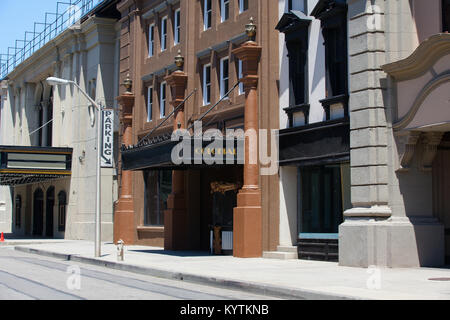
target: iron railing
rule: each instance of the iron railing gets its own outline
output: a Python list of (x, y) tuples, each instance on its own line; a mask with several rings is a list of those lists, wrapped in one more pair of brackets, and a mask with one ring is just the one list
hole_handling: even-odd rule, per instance
[(24, 39), (15, 41), (14, 47), (8, 47), (6, 54), (0, 54), (0, 80), (2, 80), (18, 66), (46, 44), (73, 25), (81, 23), (79, 22), (96, 8), (111, 0), (68, 0), (65, 2), (56, 2), (56, 12), (49, 12), (45, 13), (45, 18), (44, 22), (34, 22), (34, 31), (25, 31)]

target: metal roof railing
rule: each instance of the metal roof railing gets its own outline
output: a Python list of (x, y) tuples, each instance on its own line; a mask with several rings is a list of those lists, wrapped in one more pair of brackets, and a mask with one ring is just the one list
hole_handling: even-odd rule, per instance
[(81, 20), (100, 5), (111, 0), (67, 0), (67, 2), (56, 2), (56, 12), (49, 12), (45, 13), (45, 18), (44, 22), (34, 22), (34, 31), (25, 31), (24, 39), (15, 41), (14, 47), (8, 47), (6, 54), (0, 54), (0, 80), (2, 80), (19, 65), (31, 56), (51, 40), (55, 38), (74, 24), (79, 24)]

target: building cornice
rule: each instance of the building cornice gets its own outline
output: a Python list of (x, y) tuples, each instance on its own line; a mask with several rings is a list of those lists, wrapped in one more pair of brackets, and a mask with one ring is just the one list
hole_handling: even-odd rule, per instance
[(426, 72), (442, 57), (447, 54), (450, 54), (450, 34), (446, 33), (440, 33), (442, 34), (437, 34), (430, 37), (421, 43), (417, 49), (408, 57), (402, 60), (387, 64), (382, 66), (382, 69), (396, 80), (400, 81), (417, 78)]

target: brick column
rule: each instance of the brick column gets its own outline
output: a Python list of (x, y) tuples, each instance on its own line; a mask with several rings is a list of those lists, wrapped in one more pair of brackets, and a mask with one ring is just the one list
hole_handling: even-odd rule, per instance
[[(243, 61), (243, 79), (240, 80), (244, 83), (245, 93), (245, 110), (244, 119), (245, 133), (255, 133), (252, 139), (246, 135), (245, 144), (244, 184), (237, 196), (237, 206), (234, 210), (233, 235), (233, 255), (236, 257), (248, 258), (262, 256), (262, 220), (261, 191), (259, 185), (259, 166), (258, 161), (254, 161), (250, 162), (251, 152), (253, 153), (253, 159), (258, 160), (258, 141), (259, 119), (258, 93), (257, 89), (258, 83), (258, 66), (262, 48), (258, 46), (256, 42), (249, 40), (238, 48), (233, 50), (233, 54), (239, 59)], [(256, 32), (256, 26), (251, 22), (246, 28), (250, 39), (255, 37)]]
[[(127, 244), (133, 244), (136, 240), (136, 234), (134, 210), (134, 204), (132, 194), (132, 171), (128, 171), (122, 170), (120, 196), (115, 206), (114, 215), (114, 243), (121, 239)], [(123, 133), (122, 144), (127, 146), (133, 144), (132, 135), (132, 127), (133, 111), (135, 96), (129, 91), (131, 88), (131, 82), (128, 77), (125, 81), (125, 85), (128, 86), (126, 92), (117, 98), (118, 102), (122, 107), (121, 124), (122, 122)]]
[[(165, 212), (164, 221), (164, 246), (165, 250), (185, 250), (189, 248), (188, 233), (188, 217), (185, 202), (184, 179), (185, 171), (174, 170), (172, 174), (172, 192), (168, 197), (168, 208)], [(171, 105), (175, 108), (184, 100), (188, 76), (182, 70), (177, 70), (165, 79), (169, 86), (171, 87), (172, 97)], [(184, 105), (174, 113), (173, 131), (180, 129), (185, 129)], [(184, 61), (180, 54), (175, 58), (177, 66), (181, 69), (183, 65)]]

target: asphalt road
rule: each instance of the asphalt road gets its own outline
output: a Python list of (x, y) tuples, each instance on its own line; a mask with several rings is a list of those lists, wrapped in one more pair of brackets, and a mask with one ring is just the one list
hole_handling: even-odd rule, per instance
[(15, 251), (13, 247), (0, 247), (0, 300), (264, 300), (276, 298), (238, 291), (212, 287), (175, 280), (164, 279), (94, 266), (35, 255)]

